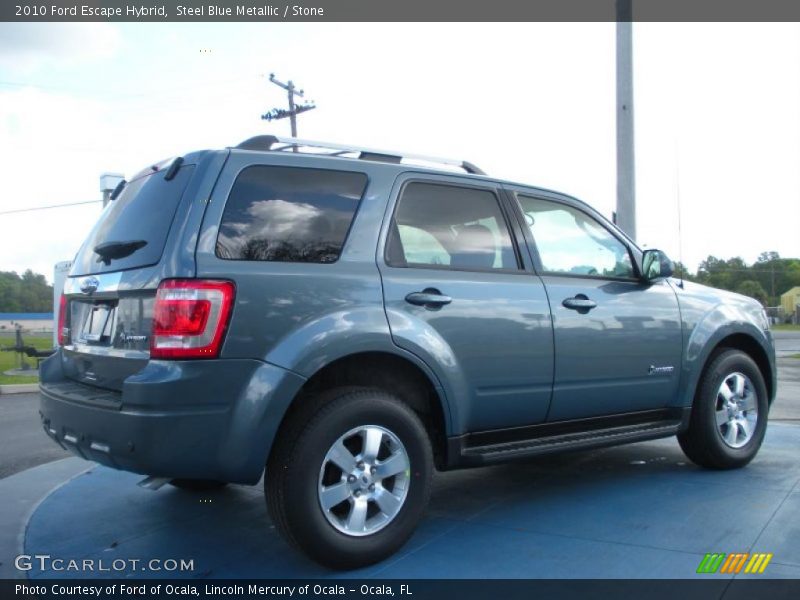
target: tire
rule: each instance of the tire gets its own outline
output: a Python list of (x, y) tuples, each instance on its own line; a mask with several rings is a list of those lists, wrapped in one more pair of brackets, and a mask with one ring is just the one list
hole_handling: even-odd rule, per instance
[[(731, 469), (745, 466), (755, 457), (763, 441), (766, 429), (769, 409), (767, 389), (759, 368), (749, 356), (738, 350), (726, 349), (713, 356), (700, 380), (691, 413), (688, 430), (678, 435), (680, 446), (690, 460), (700, 466), (712, 469)], [(725, 397), (731, 397), (730, 403)]]
[(394, 395), (377, 388), (335, 388), (306, 401), (307, 409), (295, 412), (282, 427), (266, 467), (265, 492), (269, 513), (278, 531), (291, 544), (322, 565), (336, 569), (352, 569), (376, 563), (396, 552), (414, 532), (429, 499), (433, 467), (431, 445), (424, 426), (416, 414)]
[(225, 482), (215, 480), (195, 479), (174, 479), (169, 482), (169, 484), (182, 490), (199, 492), (200, 491), (209, 491), (219, 489), (227, 485), (227, 483)]

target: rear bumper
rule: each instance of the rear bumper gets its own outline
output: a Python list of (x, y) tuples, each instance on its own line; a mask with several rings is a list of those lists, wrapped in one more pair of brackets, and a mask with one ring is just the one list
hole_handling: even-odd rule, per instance
[(41, 419), (46, 433), (63, 447), (81, 457), (115, 468), (158, 477), (214, 479), (242, 483), (256, 483), (261, 476), (274, 436), (287, 407), (304, 382), (300, 376), (270, 364), (254, 360), (151, 361), (138, 373), (126, 379), (121, 392), (103, 390), (66, 379), (61, 369), (61, 352), (57, 353), (42, 364), (40, 379)]

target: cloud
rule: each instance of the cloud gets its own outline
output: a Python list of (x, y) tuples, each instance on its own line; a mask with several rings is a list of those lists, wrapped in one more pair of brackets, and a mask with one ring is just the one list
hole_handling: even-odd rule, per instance
[(224, 224), (219, 238), (225, 248), (242, 248), (251, 240), (258, 239), (272, 242), (292, 238), (305, 241), (323, 239), (325, 232), (330, 229), (330, 225), (323, 217), (322, 211), (313, 205), (300, 202), (294, 203), (279, 199), (254, 201), (245, 211), (253, 219), (246, 223), (234, 222)]
[(293, 203), (280, 199), (256, 201), (246, 211), (254, 218), (252, 225), (253, 231), (247, 231), (249, 236), (262, 236), (267, 238), (282, 237), (291, 234), (304, 238), (311, 234), (315, 218), (322, 215), (322, 211), (318, 208), (306, 203)]
[(15, 23), (2, 23), (0, 27), (0, 68), (14, 74), (26, 74), (47, 68), (70, 66), (112, 58), (120, 48), (121, 38), (119, 31), (114, 25), (106, 23), (49, 23), (45, 24)]

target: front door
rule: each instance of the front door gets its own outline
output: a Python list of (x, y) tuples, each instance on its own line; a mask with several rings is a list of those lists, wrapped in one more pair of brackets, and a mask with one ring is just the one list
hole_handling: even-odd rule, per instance
[(523, 266), (496, 188), (459, 177), (402, 176), (395, 186), (393, 213), (384, 236), (384, 251), (378, 258), (383, 284), (386, 311), (395, 344), (421, 357), (439, 376), (446, 390), (454, 434), (538, 423), (544, 421), (549, 407), (553, 372), (553, 340), (548, 301), (540, 278)]
[(553, 421), (658, 409), (668, 406), (676, 397), (681, 365), (682, 339), (677, 297), (667, 281), (646, 282), (639, 277), (628, 243), (608, 226), (578, 203), (517, 193), (516, 198), (532, 238), (535, 260), (550, 299), (554, 322), (555, 366), (554, 389), (548, 421)]

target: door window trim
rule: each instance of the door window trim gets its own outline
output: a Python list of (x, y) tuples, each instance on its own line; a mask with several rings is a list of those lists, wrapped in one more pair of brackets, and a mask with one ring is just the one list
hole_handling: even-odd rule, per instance
[[(382, 238), (383, 247), (381, 253), (383, 263), (386, 267), (394, 269), (419, 269), (439, 271), (508, 274), (531, 274), (526, 269), (521, 250), (511, 221), (511, 217), (503, 200), (503, 189), (496, 185), (476, 185), (471, 182), (454, 181), (450, 179), (439, 179), (434, 176), (428, 177), (415, 172), (408, 177), (404, 177), (405, 173), (399, 175), (400, 185), (392, 195), (392, 204), (385, 234)], [(406, 187), (413, 183), (420, 183), (461, 188), (491, 193), (494, 197), (508, 232), (517, 265), (516, 269), (497, 268), (453, 267), (449, 265), (437, 265), (412, 263), (404, 266), (391, 263), (388, 256), (389, 243), (393, 227), (396, 223), (395, 217)]]
[[(544, 276), (599, 280), (633, 283), (641, 283), (641, 269), (635, 254), (632, 250), (630, 243), (613, 230), (609, 228), (605, 222), (575, 203), (569, 202), (561, 198), (534, 191), (524, 191), (506, 188), (510, 200), (523, 232), (524, 237), (531, 254), (537, 275)], [(522, 210), (520, 196), (527, 197), (538, 200), (568, 207), (582, 213), (604, 229), (626, 249), (633, 268), (633, 277), (619, 277), (603, 275), (596, 275), (550, 271), (544, 269), (538, 247)]]

